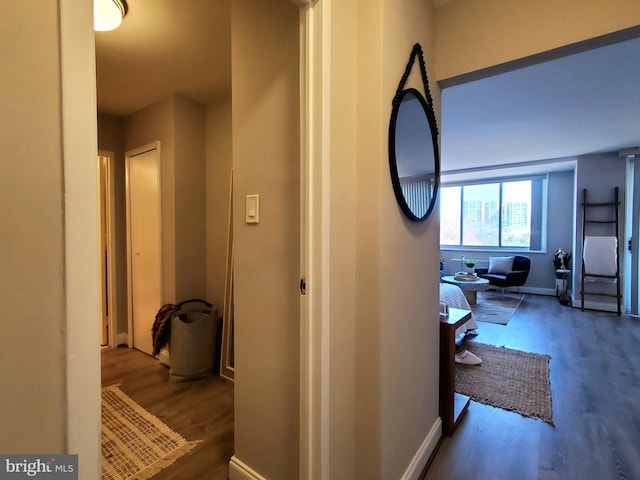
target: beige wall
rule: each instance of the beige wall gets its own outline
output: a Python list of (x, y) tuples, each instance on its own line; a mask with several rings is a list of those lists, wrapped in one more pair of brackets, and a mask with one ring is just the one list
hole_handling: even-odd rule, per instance
[[(377, 381), (368, 382), (370, 371), (360, 371), (362, 381), (370, 388), (363, 397), (356, 384), (358, 360), (362, 359), (356, 343), (357, 288), (359, 284), (356, 270), (357, 250), (356, 242), (360, 224), (356, 210), (357, 201), (356, 186), (358, 143), (357, 139), (359, 88), (367, 90), (370, 82), (375, 83), (375, 77), (359, 85), (357, 76), (359, 47), (358, 34), (361, 25), (353, 20), (359, 16), (358, 1), (331, 2), (328, 21), (331, 25), (329, 70), (330, 78), (329, 145), (328, 182), (331, 198), (329, 203), (330, 223), (328, 230), (330, 254), (328, 273), (328, 304), (330, 309), (325, 321), (329, 322), (325, 335), (329, 336), (328, 364), (321, 367), (328, 368), (329, 382), (328, 400), (329, 418), (329, 478), (374, 478), (357, 471), (357, 454), (364, 451), (373, 453), (371, 458), (372, 468), (377, 467), (378, 425), (375, 420), (379, 412), (369, 408), (369, 402), (377, 405)], [(360, 413), (369, 434), (356, 439), (358, 431), (354, 422), (356, 411)], [(375, 315), (369, 318), (368, 338), (377, 338)], [(367, 354), (377, 354), (375, 347), (365, 353), (372, 372), (376, 374), (376, 361)], [(376, 290), (369, 290), (371, 305), (375, 310)], [(377, 198), (374, 194), (368, 197), (374, 210)], [(372, 265), (376, 264), (375, 257), (369, 257)], [(372, 244), (375, 245), (375, 235), (371, 235)], [(367, 175), (363, 178), (375, 178), (375, 175)]]
[(437, 9), (436, 22), (436, 45), (437, 80), (442, 80), (539, 53), (639, 25), (640, 21), (640, 3), (636, 0), (590, 0), (586, 1), (564, 0), (513, 1), (507, 0), (454, 0)]
[(206, 112), (206, 198), (207, 250), (206, 254), (207, 296), (208, 300), (218, 308), (219, 316), (223, 314), (226, 271), (226, 266), (230, 200), (229, 195), (232, 158), (231, 100), (230, 94), (227, 99), (222, 99), (208, 106)]
[(61, 75), (58, 15), (58, 2), (54, 0), (38, 2), (37, 9), (32, 2), (13, 2), (4, 6), (4, 25), (0, 32), (0, 54), (3, 59), (3, 69), (0, 75), (1, 108), (0, 151), (0, 221), (2, 232), (0, 236), (0, 300), (3, 310), (0, 362), (2, 366), (2, 388), (0, 392), (0, 416), (3, 420), (0, 432), (0, 452), (5, 453), (64, 453), (66, 439), (65, 408), (65, 292), (63, 206), (63, 169), (61, 117)]
[(179, 301), (195, 297), (206, 298), (206, 236), (205, 107), (184, 97), (175, 96), (164, 99), (123, 119), (100, 115), (98, 119), (99, 149), (115, 152), (116, 223), (118, 318), (117, 332), (124, 333), (128, 328), (126, 268), (126, 236), (125, 163), (124, 158), (126, 151), (145, 146), (159, 139), (162, 162), (163, 255), (163, 301), (168, 302)]
[(163, 302), (170, 303), (194, 297), (203, 297), (206, 293), (205, 254), (206, 235), (205, 198), (205, 148), (204, 107), (180, 96), (172, 96), (128, 116), (123, 122), (125, 152), (160, 140), (161, 166), (163, 276)]
[(124, 144), (125, 152), (142, 147), (156, 141), (160, 141), (161, 165), (162, 238), (163, 303), (176, 303), (176, 251), (175, 238), (176, 216), (175, 193), (175, 154), (174, 107), (174, 97), (169, 97), (127, 117), (124, 121)]
[[(313, 10), (326, 16), (325, 57), (323, 91), (328, 109), (322, 111), (324, 124), (329, 129), (321, 134), (329, 151), (322, 166), (327, 177), (324, 185), (329, 195), (327, 222), (322, 227), (327, 239), (322, 241), (328, 257), (322, 273), (329, 275), (323, 306), (329, 309), (322, 331), (327, 336), (328, 358), (319, 368), (328, 368), (328, 461), (325, 475), (332, 479), (374, 479), (401, 478), (424, 442), (434, 430), (431, 448), (438, 439), (438, 283), (439, 235), (437, 215), (424, 223), (413, 223), (404, 217), (395, 199), (389, 175), (387, 141), (392, 99), (402, 76), (414, 43), (418, 41), (424, 46), (429, 72), (433, 74), (432, 10), (420, 0), (383, 0), (363, 2), (353, 0), (316, 4)], [(410, 79), (410, 85), (422, 88), (417, 68)], [(440, 90), (432, 83), (437, 104)]]
[[(417, 42), (422, 44), (438, 119), (440, 92), (435, 82), (434, 54), (434, 16), (430, 3), (417, 0), (382, 0), (379, 4), (379, 18), (364, 24), (365, 32), (359, 44), (369, 60), (370, 68), (363, 69), (358, 82), (359, 89), (370, 77), (379, 78), (380, 82), (371, 82), (370, 92), (360, 92), (358, 124), (361, 129), (358, 136), (358, 218), (369, 218), (377, 238), (376, 250), (371, 251), (369, 228), (358, 228), (358, 265), (362, 270), (357, 281), (376, 282), (372, 287), (378, 306), (373, 310), (368, 288), (359, 288), (357, 321), (359, 334), (367, 335), (371, 317), (378, 328), (378, 344), (370, 344), (368, 348), (378, 348), (378, 388), (380, 461), (378, 470), (373, 478), (400, 478), (432, 430), (439, 425), (438, 404), (438, 358), (439, 350), (438, 293), (439, 221), (436, 213), (425, 222), (415, 223), (405, 218), (396, 201), (389, 176), (388, 155), (388, 132), (392, 100), (406, 67), (413, 44)], [(410, 84), (423, 91), (417, 62), (413, 67)], [(365, 362), (357, 365), (358, 370), (368, 371), (369, 364)], [(372, 209), (369, 204), (371, 193), (378, 198)], [(372, 267), (367, 260), (372, 256), (378, 260)], [(378, 104), (371, 106), (365, 104), (372, 100)]]
[(192, 298), (204, 298), (206, 294), (206, 204), (205, 145), (205, 109), (203, 105), (181, 97), (175, 97), (174, 110), (175, 152), (175, 203), (176, 215), (175, 219), (176, 273), (176, 299), (180, 301)]
[[(232, 7), (232, 104), (234, 200), (235, 320), (235, 458), (268, 479), (289, 480), (298, 479), (299, 385), (299, 295), (298, 291), (299, 259), (299, 83), (298, 64), (299, 12), (291, 2), (279, 0), (234, 0)], [(260, 224), (248, 225), (244, 222), (245, 195), (260, 194)]]

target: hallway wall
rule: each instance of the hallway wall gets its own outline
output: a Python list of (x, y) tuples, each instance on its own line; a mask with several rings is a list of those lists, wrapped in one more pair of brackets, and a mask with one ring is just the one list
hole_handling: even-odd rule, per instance
[[(299, 472), (300, 327), (298, 282), (300, 269), (299, 244), (300, 125), (298, 51), (299, 27), (299, 9), (288, 0), (234, 0), (232, 6), (232, 136), (234, 191), (233, 223), (234, 234), (235, 358), (235, 451), (230, 478), (234, 479), (234, 462), (247, 465), (267, 479), (298, 480)], [(260, 224), (245, 224), (245, 195), (260, 194)]]
[(207, 106), (206, 111), (206, 196), (206, 236), (207, 242), (206, 251), (207, 299), (218, 308), (219, 316), (223, 316), (226, 273), (227, 248), (229, 219), (229, 205), (230, 175), (232, 164), (231, 95), (226, 98), (222, 98)]
[(0, 144), (2, 163), (0, 179), (0, 216), (3, 233), (0, 237), (0, 302), (3, 306), (2, 347), (0, 351), (3, 387), (0, 392), (0, 416), (3, 420), (0, 432), (0, 452), (5, 453), (63, 453), (66, 444), (65, 345), (65, 325), (64, 198), (61, 110), (61, 62), (59, 48), (58, 2), (54, 0), (38, 2), (37, 8), (27, 2), (12, 2), (4, 6), (4, 26), (0, 31), (0, 54), (3, 59), (3, 72), (0, 78), (2, 97)]

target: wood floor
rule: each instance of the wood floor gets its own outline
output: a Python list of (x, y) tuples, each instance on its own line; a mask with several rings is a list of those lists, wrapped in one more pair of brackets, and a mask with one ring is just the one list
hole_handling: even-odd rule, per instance
[(150, 356), (133, 349), (121, 347), (102, 351), (102, 387), (119, 383), (122, 391), (189, 441), (203, 440), (195, 449), (153, 477), (154, 480), (178, 480), (195, 479), (228, 480), (228, 464), (234, 450), (233, 386), (221, 380), (218, 376), (191, 382), (169, 382), (169, 371)]
[[(466, 416), (452, 437), (444, 439), (424, 479), (429, 480), (640, 480), (640, 319), (601, 312), (584, 311), (563, 306), (553, 297), (527, 295), (507, 326), (481, 323), (475, 341), (533, 352), (549, 354), (554, 426), (472, 401)], [(155, 476), (153, 480), (215, 479), (228, 479), (228, 462), (233, 452), (233, 387), (216, 377), (205, 381), (177, 383), (168, 381), (168, 370), (150, 357), (133, 349), (119, 348), (102, 352), (102, 386), (120, 383), (122, 390), (188, 440), (204, 440), (195, 450)]]
[(507, 326), (479, 323), (479, 335), (474, 341), (551, 355), (550, 374), (554, 426), (510, 412), (472, 401), (466, 416), (452, 437), (445, 438), (424, 478), (430, 480), (541, 480), (561, 479), (578, 480), (640, 479), (640, 319), (603, 312), (584, 311), (560, 305), (554, 297), (525, 295), (524, 300)]

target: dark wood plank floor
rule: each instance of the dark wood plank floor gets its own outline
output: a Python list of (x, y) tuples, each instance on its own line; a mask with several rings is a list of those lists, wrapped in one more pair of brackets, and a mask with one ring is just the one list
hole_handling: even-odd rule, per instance
[(554, 426), (510, 412), (472, 401), (467, 414), (452, 437), (445, 438), (424, 478), (430, 480), (541, 480), (561, 479), (578, 480), (640, 479), (640, 319), (603, 312), (584, 311), (560, 305), (555, 297), (525, 295), (524, 300), (507, 326), (479, 323), (479, 336), (474, 341), (551, 355), (550, 374)]
[(174, 382), (169, 380), (169, 370), (159, 364), (157, 360), (134, 349), (121, 347), (102, 351), (102, 387), (119, 383), (122, 391), (189, 441), (203, 440), (196, 448), (153, 477), (156, 480), (174, 480), (197, 479), (228, 480), (228, 464), (234, 450), (233, 386), (221, 380), (218, 376), (190, 382)]
[[(551, 355), (550, 365), (554, 426), (472, 401), (467, 414), (452, 437), (445, 438), (424, 478), (428, 480), (532, 480), (562, 479), (579, 480), (640, 479), (640, 319), (607, 313), (587, 311), (561, 306), (554, 297), (527, 295), (507, 326), (480, 323), (478, 336), (473, 341)], [(233, 452), (233, 387), (216, 377), (208, 380), (183, 383), (169, 382), (167, 369), (149, 356), (132, 349), (120, 348), (102, 352), (102, 386), (120, 383), (122, 390), (188, 440), (204, 440), (198, 447), (155, 476), (155, 480), (203, 478), (226, 480), (228, 476), (228, 462)]]

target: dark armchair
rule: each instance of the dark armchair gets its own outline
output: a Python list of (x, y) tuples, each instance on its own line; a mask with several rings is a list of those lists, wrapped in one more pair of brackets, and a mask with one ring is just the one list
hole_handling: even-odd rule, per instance
[(530, 270), (530, 258), (523, 256), (515, 255), (510, 270), (506, 270), (505, 265), (509, 263), (504, 261), (508, 257), (490, 257), (490, 263), (489, 268), (476, 268), (475, 271), (480, 278), (487, 279), (491, 285), (501, 288), (504, 296), (504, 289), (510, 287), (519, 287), (525, 284)]

